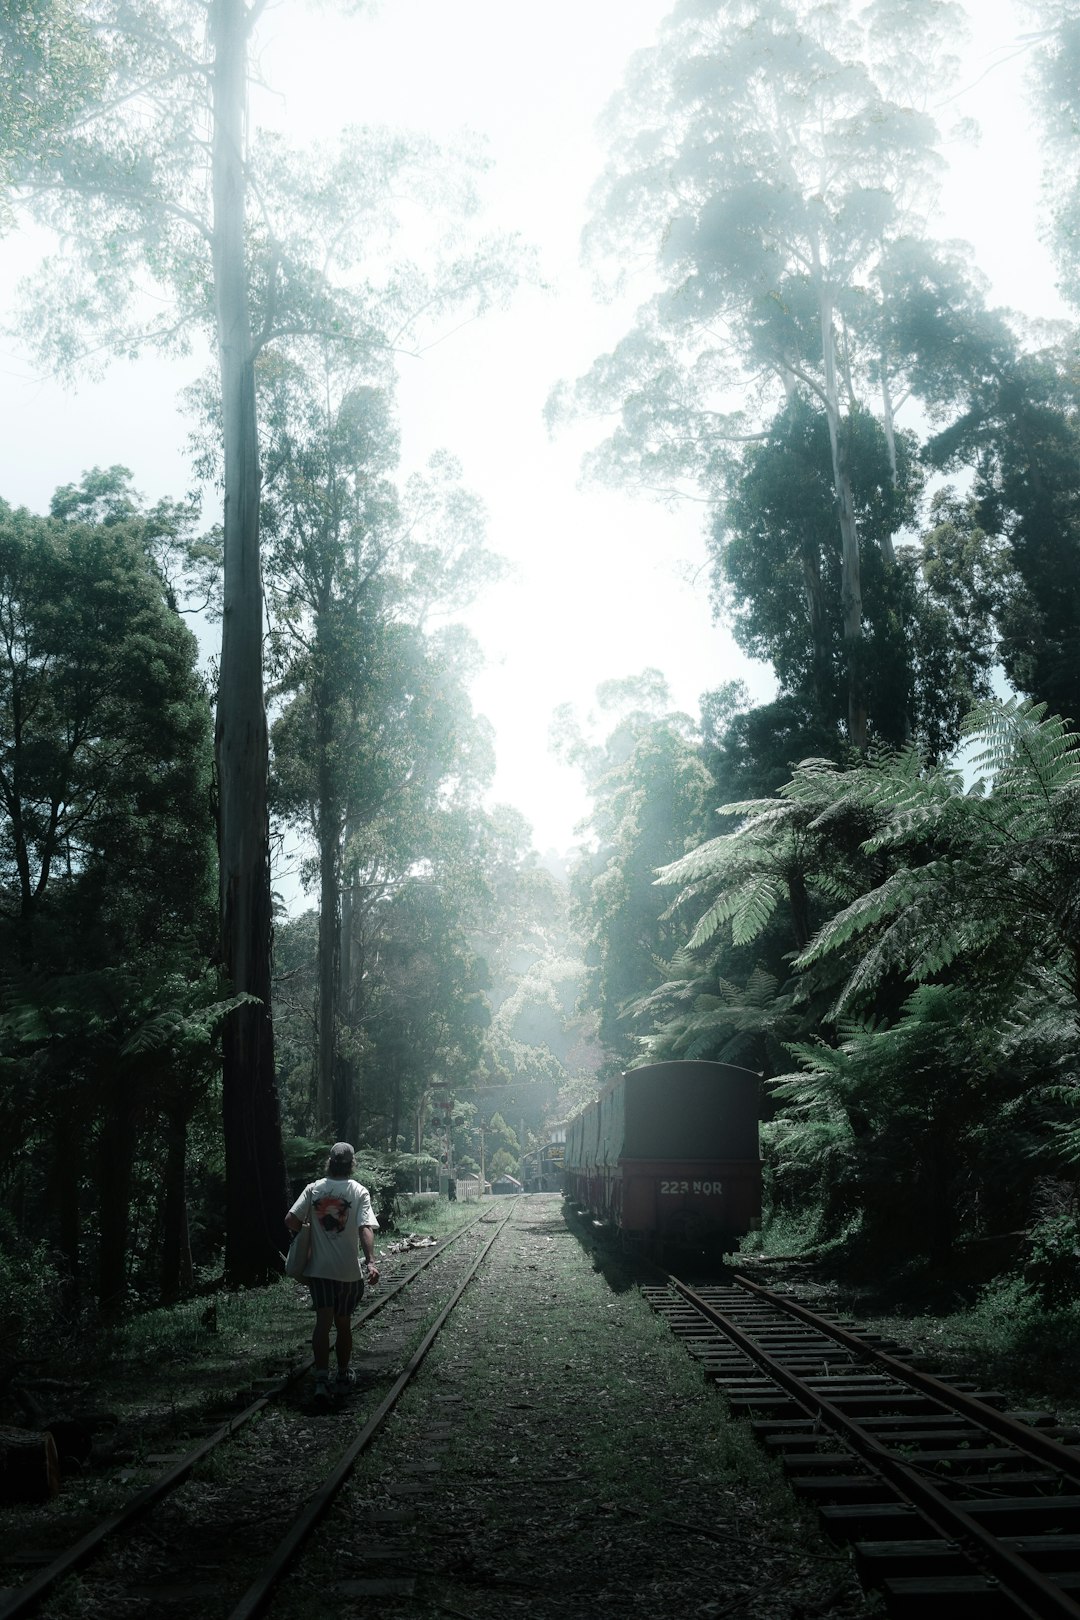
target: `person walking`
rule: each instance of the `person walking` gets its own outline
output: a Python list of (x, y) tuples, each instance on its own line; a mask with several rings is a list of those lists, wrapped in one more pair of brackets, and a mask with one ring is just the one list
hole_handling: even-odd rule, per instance
[(323, 1177), (307, 1185), (285, 1216), (285, 1224), (294, 1235), (310, 1222), (311, 1250), (303, 1275), (310, 1289), (316, 1320), (312, 1335), (316, 1403), (326, 1403), (330, 1395), (330, 1325), (334, 1325), (338, 1393), (345, 1393), (355, 1382), (355, 1375), (349, 1364), (352, 1350), (352, 1316), (364, 1293), (364, 1274), (372, 1287), (380, 1279), (374, 1251), (374, 1231), (379, 1228), (368, 1190), (353, 1178), (355, 1154), (351, 1143), (337, 1142), (329, 1153)]

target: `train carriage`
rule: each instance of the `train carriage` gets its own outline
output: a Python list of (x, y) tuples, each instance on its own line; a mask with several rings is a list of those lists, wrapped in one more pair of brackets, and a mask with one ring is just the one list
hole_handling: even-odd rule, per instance
[(758, 1223), (761, 1204), (761, 1165), (758, 1136), (761, 1082), (758, 1074), (730, 1065), (696, 1060), (652, 1065), (624, 1072), (568, 1124), (564, 1166), (565, 1195), (627, 1236), (651, 1246), (676, 1245), (727, 1247)]

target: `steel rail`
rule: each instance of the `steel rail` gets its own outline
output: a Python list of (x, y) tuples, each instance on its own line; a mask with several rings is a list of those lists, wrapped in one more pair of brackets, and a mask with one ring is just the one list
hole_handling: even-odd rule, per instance
[[(729, 1338), (805, 1411), (838, 1434), (925, 1517), (943, 1539), (967, 1543), (975, 1564), (988, 1568), (1020, 1612), (1034, 1620), (1080, 1620), (1080, 1606), (1027, 1561), (1000, 1542), (975, 1519), (914, 1470), (894, 1456), (876, 1437), (785, 1367), (730, 1318), (711, 1305), (687, 1285), (669, 1274), (669, 1285)], [(908, 1369), (898, 1362), (894, 1363), (906, 1376)], [(954, 1392), (941, 1385), (950, 1398)]]
[(276, 1585), (305, 1542), (324, 1516), (362, 1453), (374, 1438), (423, 1362), (441, 1330), (496, 1241), (511, 1220), (516, 1210), (515, 1200), (422, 1340), (420, 1345), (388, 1393), (294, 1520), (261, 1572), (227, 1620), (255, 1620), (264, 1613)]
[[(196, 1446), (135, 1494), (120, 1510), (103, 1520), (26, 1582), (0, 1599), (0, 1620), (14, 1620), (30, 1611), (57, 1582), (78, 1570), (91, 1560), (107, 1540), (127, 1528), (184, 1482), (196, 1465), (308, 1372), (313, 1363), (306, 1358), (270, 1389), (225, 1422)], [(358, 1314), (354, 1326), (359, 1327), (383, 1309), (399, 1292), (413, 1282), (423, 1269), (484, 1219), (483, 1212), (436, 1244), (404, 1277), (379, 1294), (379, 1298)]]
[(848, 1349), (870, 1358), (907, 1384), (936, 1399), (1046, 1463), (1080, 1489), (1080, 1453), (1022, 1423), (973, 1396), (952, 1387), (941, 1380), (867, 1344), (856, 1335), (818, 1315), (787, 1296), (777, 1294), (737, 1273), (733, 1280), (737, 1285), (779, 1309), (811, 1325)]

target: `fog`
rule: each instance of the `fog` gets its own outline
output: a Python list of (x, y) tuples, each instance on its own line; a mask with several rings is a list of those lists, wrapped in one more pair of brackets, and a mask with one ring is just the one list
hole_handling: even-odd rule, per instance
[[(401, 357), (399, 397), (405, 473), (442, 447), (461, 459), (464, 480), (486, 503), (491, 547), (511, 560), (512, 573), (467, 615), (489, 659), (474, 688), (475, 704), (495, 725), (499, 768), (492, 797), (516, 803), (534, 825), (537, 845), (565, 849), (586, 806), (578, 781), (548, 753), (551, 710), (567, 701), (587, 710), (597, 683), (654, 665), (666, 674), (675, 704), (693, 712), (700, 692), (742, 677), (759, 701), (773, 691), (772, 673), (749, 662), (712, 617), (704, 569), (704, 505), (690, 500), (670, 510), (643, 497), (580, 484), (580, 459), (603, 425), (585, 423), (549, 436), (540, 413), (552, 384), (578, 375), (626, 329), (632, 308), (648, 293), (646, 272), (621, 304), (601, 304), (577, 254), (589, 189), (605, 161), (594, 123), (635, 49), (650, 42), (669, 7), (665, 0), (558, 0), (530, 15), (490, 0), (402, 0), (350, 19), (326, 9), (281, 3), (260, 24), (251, 117), (299, 142), (331, 136), (344, 123), (373, 122), (453, 139), (464, 128), (486, 139), (492, 161), (485, 192), (489, 228), (517, 231), (536, 247), (541, 285), (522, 288), (508, 308), (445, 334), (419, 357)], [(1024, 55), (1016, 44), (1022, 25), (1013, 5), (969, 6), (973, 30), (956, 92), (938, 116), (976, 119), (983, 129), (979, 144), (951, 143), (936, 235), (967, 238), (997, 300), (1039, 317), (1060, 312), (1040, 235), (1039, 156), (1023, 92)], [(188, 420), (178, 411), (177, 394), (200, 371), (203, 359), (121, 361), (73, 393), (37, 375), (11, 339), (4, 345), (3, 496), (42, 511), (53, 489), (92, 465), (126, 464), (144, 496), (179, 495), (189, 487)], [(18, 230), (0, 244), (0, 266), (7, 295), (33, 260), (41, 238)]]

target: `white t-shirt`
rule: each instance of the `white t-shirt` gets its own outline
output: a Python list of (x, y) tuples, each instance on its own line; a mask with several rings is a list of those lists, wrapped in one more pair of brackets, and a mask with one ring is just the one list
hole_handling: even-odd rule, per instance
[[(289, 1212), (303, 1223), (311, 1222), (312, 1250), (303, 1275), (343, 1281), (354, 1281), (361, 1278), (359, 1228), (365, 1225), (377, 1230), (379, 1225), (367, 1189), (353, 1179), (326, 1177), (307, 1185)], [(296, 1241), (305, 1241), (303, 1234), (298, 1234)]]

